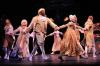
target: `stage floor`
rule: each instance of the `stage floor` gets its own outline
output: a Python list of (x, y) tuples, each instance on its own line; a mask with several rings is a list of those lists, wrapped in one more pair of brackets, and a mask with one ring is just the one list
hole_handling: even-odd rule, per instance
[(81, 58), (78, 62), (76, 58), (77, 57), (73, 57), (63, 56), (63, 59), (66, 60), (62, 62), (58, 59), (58, 55), (60, 54), (50, 55), (52, 54), (48, 54), (46, 55), (50, 58), (47, 60), (43, 60), (41, 57), (41, 55), (37, 55), (33, 57), (33, 61), (31, 62), (27, 60), (29, 59), (23, 59), (22, 61), (8, 60), (10, 61), (5, 60), (4, 62), (4, 60), (0, 60), (0, 66), (2, 65), (6, 66), (5, 65), (9, 66), (8, 65), (12, 66), (10, 65), (23, 66), (30, 66), (33, 65), (31, 66), (36, 65), (44, 65), (42, 66), (47, 65), (89, 65), (93, 64), (91, 65), (100, 64), (100, 54), (97, 54), (97, 57), (95, 58), (92, 57), (92, 54), (89, 55), (88, 59), (85, 59)]
[(39, 55), (33, 56), (33, 60), (31, 63), (27, 58), (22, 60), (23, 61), (14, 60), (12, 59), (8, 61), (9, 60), (4, 60), (0, 59), (0, 66), (9, 66), (7, 65), (12, 66), (16, 66), (14, 65), (19, 66), (33, 66), (38, 65), (36, 66), (43, 65), (41, 66), (47, 65), (51, 66), (55, 65), (59, 66), (57, 65), (75, 65), (73, 66), (78, 65), (93, 65), (100, 64), (100, 41), (96, 41), (96, 46), (97, 52), (96, 53), (97, 57), (93, 58), (91, 53), (90, 55), (89, 53), (89, 55), (88, 59), (85, 59), (81, 58), (78, 62), (77, 59), (78, 58), (74, 57), (63, 56), (63, 59), (66, 61), (61, 62), (58, 58), (59, 54), (53, 54), (55, 55), (48, 54), (46, 55), (50, 58), (47, 60), (43, 60), (41, 56), (42, 55)]

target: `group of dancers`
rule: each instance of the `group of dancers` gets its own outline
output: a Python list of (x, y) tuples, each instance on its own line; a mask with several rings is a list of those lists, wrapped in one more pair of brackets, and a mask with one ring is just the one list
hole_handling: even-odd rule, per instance
[[(76, 56), (78, 60), (79, 58), (80, 60), (80, 56), (84, 58), (88, 58), (88, 52), (93, 51), (93, 57), (96, 57), (95, 51), (96, 53), (95, 44), (93, 33), (93, 16), (89, 16), (86, 22), (85, 23), (84, 28), (79, 26), (77, 22), (77, 18), (76, 15), (69, 15), (69, 17), (65, 19), (65, 21), (69, 20), (69, 22), (67, 24), (59, 26), (56, 25), (52, 19), (47, 17), (45, 13), (45, 9), (44, 8), (40, 8), (38, 11), (38, 15), (34, 16), (31, 22), (28, 27), (28, 23), (26, 19), (24, 19), (21, 21), (21, 25), (16, 29), (14, 31), (14, 29), (9, 19), (6, 19), (5, 24), (4, 31), (5, 29), (5, 37), (3, 47), (4, 53), (5, 51), (4, 59), (10, 60), (9, 59), (9, 57), (12, 52), (11, 50), (14, 49), (12, 50), (16, 49), (17, 50), (16, 53), (18, 52), (18, 57), (22, 59), (24, 58), (28, 58), (30, 62), (31, 60), (32, 62), (32, 59), (34, 55), (37, 51), (39, 45), (39, 47), (42, 53), (42, 55), (41, 53), (42, 59), (46, 60), (50, 58), (46, 55), (44, 48), (44, 46), (45, 38), (47, 38), (49, 36), (55, 35), (54, 36), (54, 41), (52, 49), (52, 53), (50, 54), (54, 54), (56, 50), (57, 51), (60, 51), (60, 53), (58, 57), (61, 61), (63, 60), (62, 56), (64, 55), (71, 56)], [(85, 45), (85, 49), (83, 49), (82, 45), (80, 43), (80, 32), (84, 34), (84, 37), (86, 41)], [(33, 39), (33, 49), (31, 53), (29, 51), (29, 37), (32, 37)], [(54, 30), (54, 32), (48, 35), (46, 35), (47, 31), (47, 27), (48, 23)], [(66, 26), (67, 28), (64, 34), (58, 30), (61, 30), (59, 29), (65, 28)], [(15, 40), (15, 35), (18, 35), (16, 42), (15, 46), (14, 44)], [(64, 36), (63, 37), (61, 40), (60, 35), (60, 34)], [(33, 29), (32, 33), (30, 34), (31, 29)], [(19, 34), (16, 33), (19, 32)]]

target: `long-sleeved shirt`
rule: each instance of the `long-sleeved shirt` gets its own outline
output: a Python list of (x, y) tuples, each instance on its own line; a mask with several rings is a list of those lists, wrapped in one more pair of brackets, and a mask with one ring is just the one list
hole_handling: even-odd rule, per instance
[(29, 26), (28, 25), (28, 30), (32, 29), (33, 27), (33, 31), (38, 32), (36, 33), (41, 33), (41, 32), (46, 34), (47, 27), (48, 23), (52, 28), (55, 28), (57, 25), (52, 22), (49, 18), (39, 15), (39, 16), (34, 17), (31, 22)]

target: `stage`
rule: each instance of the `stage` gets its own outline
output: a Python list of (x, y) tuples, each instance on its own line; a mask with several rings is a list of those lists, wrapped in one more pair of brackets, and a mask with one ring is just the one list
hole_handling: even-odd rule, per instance
[(89, 53), (89, 57), (87, 59), (81, 58), (78, 62), (77, 59), (78, 58), (74, 57), (63, 56), (64, 61), (62, 62), (58, 59), (59, 53), (54, 54), (50, 54), (50, 53), (46, 55), (50, 58), (46, 60), (44, 60), (42, 59), (41, 54), (35, 55), (33, 57), (33, 61), (32, 62), (27, 59), (29, 58), (26, 58), (21, 61), (20, 61), (17, 59), (10, 59), (9, 61), (7, 60), (0, 59), (0, 66), (3, 65), (1, 66), (5, 65), (3, 66), (9, 66), (7, 65), (12, 66), (10, 65), (15, 66), (15, 65), (18, 66), (30, 66), (37, 65), (37, 66), (41, 65), (45, 66), (43, 65), (48, 65), (52, 66), (53, 65), (58, 65), (56, 66), (61, 65), (93, 65), (100, 64), (100, 49), (99, 44), (100, 46), (100, 40), (98, 40), (100, 39), (96, 40), (96, 49), (97, 49), (96, 53), (97, 57), (93, 58), (92, 55), (92, 53)]
[(3, 66), (8, 65), (6, 66), (11, 65), (9, 66), (14, 65), (20, 66), (18, 65), (23, 66), (29, 66), (33, 65), (31, 66), (36, 65), (44, 65), (42, 66), (47, 65), (92, 65), (99, 64), (100, 62), (100, 54), (97, 54), (97, 57), (95, 58), (92, 57), (92, 53), (91, 55), (90, 53), (88, 59), (84, 59), (82, 58), (78, 61), (77, 62), (76, 57), (73, 57), (63, 56), (64, 61), (62, 62), (58, 59), (58, 55), (60, 54), (50, 55), (52, 54), (48, 54), (46, 55), (50, 58), (47, 60), (43, 60), (41, 57), (41, 55), (37, 55), (33, 57), (33, 61), (32, 62), (28, 61), (28, 59), (27, 58), (22, 60), (22, 61), (15, 60), (17, 61), (13, 60), (8, 60), (10, 61), (6, 60), (2, 60), (1, 58), (0, 63), (0, 65), (5, 65)]

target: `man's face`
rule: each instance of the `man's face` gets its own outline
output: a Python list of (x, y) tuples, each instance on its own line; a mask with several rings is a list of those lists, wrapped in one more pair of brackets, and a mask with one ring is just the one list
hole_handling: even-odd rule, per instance
[(39, 13), (43, 16), (45, 16), (45, 10), (43, 10)]

